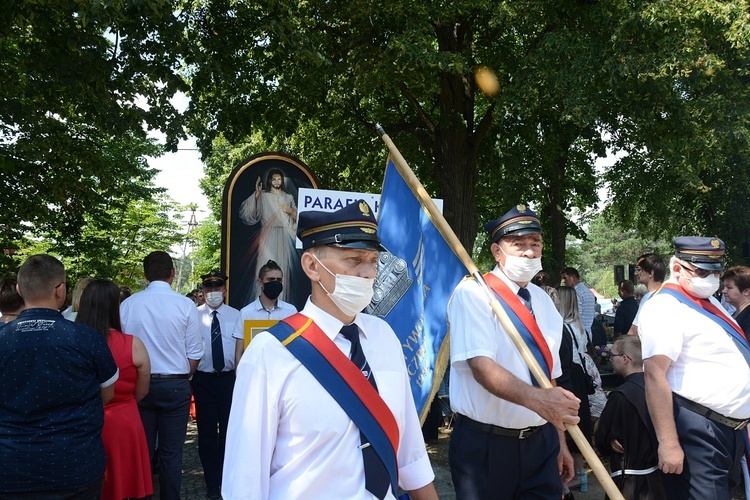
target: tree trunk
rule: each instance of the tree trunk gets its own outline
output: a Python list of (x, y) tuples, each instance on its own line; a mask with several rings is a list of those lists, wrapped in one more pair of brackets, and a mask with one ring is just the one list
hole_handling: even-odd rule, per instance
[[(440, 117), (433, 134), (432, 152), (435, 159), (434, 174), (441, 187), (444, 201), (444, 216), (470, 255), (472, 251), (477, 232), (476, 203), (478, 134), (474, 129), (474, 89), (472, 70), (468, 68), (461, 72), (451, 68), (441, 72), (439, 101)], [(472, 29), (469, 23), (456, 22), (449, 24), (437, 24), (435, 28), (439, 51), (459, 54), (467, 54), (471, 51)]]
[[(569, 159), (569, 150), (580, 132), (577, 127), (572, 126), (552, 127), (549, 136), (555, 143), (550, 160), (550, 167), (549, 184), (545, 187), (547, 204), (542, 211), (550, 226), (550, 235), (546, 239), (545, 252), (549, 256), (545, 259), (550, 267), (553, 281), (557, 281), (565, 264), (567, 227), (565, 211), (567, 207), (564, 197), (566, 192), (565, 185), (565, 177)], [(551, 260), (549, 257), (551, 251)]]

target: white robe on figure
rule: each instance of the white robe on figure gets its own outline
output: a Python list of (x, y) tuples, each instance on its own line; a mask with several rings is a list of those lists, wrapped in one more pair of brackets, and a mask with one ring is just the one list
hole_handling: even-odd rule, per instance
[[(281, 296), (282, 300), (287, 300), (292, 289), (293, 269), (298, 263), (298, 255), (295, 248), (296, 232), (296, 219), (281, 209), (286, 206), (296, 213), (297, 208), (293, 197), (285, 191), (277, 193), (262, 191), (258, 198), (253, 194), (242, 203), (239, 215), (242, 221), (248, 225), (254, 225), (260, 222), (262, 227), (257, 240), (255, 277), (257, 277), (261, 267), (271, 260), (275, 261), (282, 270), (286, 286)], [(249, 303), (257, 297), (260, 292), (258, 284), (254, 281), (244, 302)]]

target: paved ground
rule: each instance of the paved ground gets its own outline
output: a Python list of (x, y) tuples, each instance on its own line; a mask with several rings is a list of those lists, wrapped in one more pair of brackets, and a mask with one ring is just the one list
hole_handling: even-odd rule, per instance
[[(206, 498), (206, 492), (200, 462), (198, 455), (197, 432), (195, 422), (191, 420), (188, 426), (188, 431), (183, 456), (183, 477), (181, 493), (184, 500), (202, 500)], [(445, 466), (433, 464), (436, 477), (435, 484), (441, 500), (455, 500), (456, 496), (454, 492), (449, 469)], [(600, 499), (604, 498), (603, 490), (596, 480), (593, 474), (589, 474), (589, 487), (587, 493), (574, 492), (575, 498), (589, 499)], [(450, 432), (441, 432), (439, 446), (447, 448), (447, 442), (450, 436)], [(158, 483), (158, 478), (155, 476), (155, 487)], [(158, 492), (153, 497), (159, 499)]]

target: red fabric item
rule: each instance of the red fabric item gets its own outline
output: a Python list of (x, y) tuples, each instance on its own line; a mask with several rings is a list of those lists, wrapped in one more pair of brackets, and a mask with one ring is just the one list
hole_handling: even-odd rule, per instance
[(132, 356), (133, 337), (115, 330), (110, 330), (108, 344), (119, 370), (119, 377), (115, 384), (115, 396), (104, 406), (105, 420), (102, 435), (107, 461), (104, 483), (101, 496), (102, 500), (121, 500), (125, 498), (139, 498), (153, 494), (152, 476), (146, 438), (134, 393), (137, 373)]
[(552, 373), (553, 364), (552, 355), (546, 340), (530, 311), (521, 302), (517, 295), (511, 291), (509, 287), (499, 278), (491, 273), (485, 273), (484, 278), (489, 287), (498, 295), (507, 306), (511, 308), (528, 330), (536, 343), (547, 366), (549, 375)]
[(300, 312), (287, 318), (282, 321), (294, 328), (295, 332), (290, 338), (301, 336), (309, 342), (331, 365), (335, 369), (368, 409), (385, 433), (395, 454), (398, 449), (400, 431), (392, 412), (371, 384), (351, 361), (315, 323)]

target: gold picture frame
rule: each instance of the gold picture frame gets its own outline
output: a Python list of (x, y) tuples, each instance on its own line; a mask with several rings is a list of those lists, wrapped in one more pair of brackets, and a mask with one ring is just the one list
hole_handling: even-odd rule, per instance
[(265, 331), (276, 324), (280, 320), (244, 320), (244, 346), (246, 350), (249, 344), (255, 336), (261, 332)]

